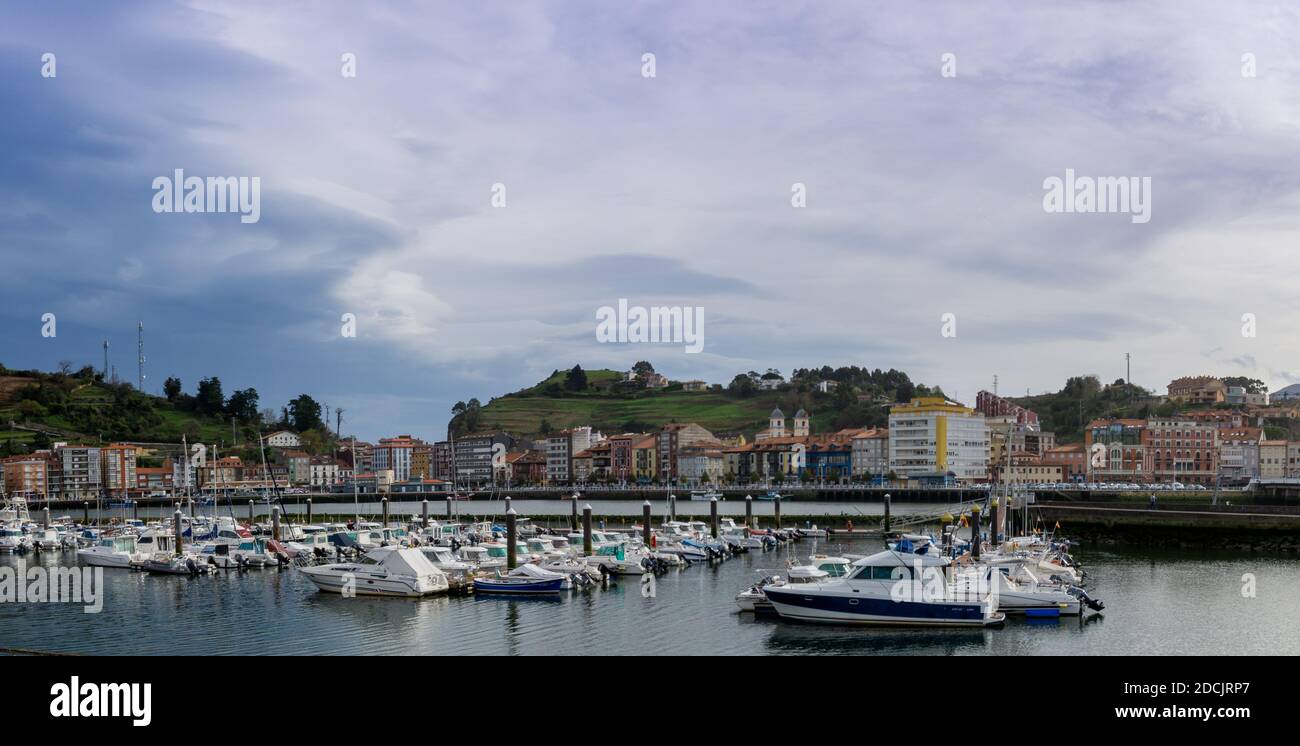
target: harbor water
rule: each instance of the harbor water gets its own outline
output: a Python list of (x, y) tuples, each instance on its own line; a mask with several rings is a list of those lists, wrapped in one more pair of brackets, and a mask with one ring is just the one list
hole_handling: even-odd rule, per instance
[[(88, 615), (77, 604), (0, 604), (0, 648), (83, 654), (279, 654), (476, 654), (619, 654), (1000, 655), (1300, 654), (1294, 621), (1300, 614), (1300, 560), (1284, 557), (1079, 547), (1074, 554), (1089, 572), (1089, 592), (1107, 604), (1102, 615), (1031, 621), (1011, 617), (1002, 628), (974, 629), (847, 628), (794, 623), (737, 613), (733, 596), (763, 574), (781, 571), (790, 557), (804, 562), (811, 553), (868, 553), (882, 548), (878, 539), (805, 540), (768, 552), (751, 552), (712, 566), (695, 565), (657, 577), (652, 598), (644, 595), (638, 578), (620, 578), (612, 587), (565, 593), (557, 599), (446, 596), (421, 599), (351, 598), (321, 593), (295, 569), (222, 572), (200, 577), (154, 576), (122, 570), (104, 570), (103, 611)], [(73, 552), (0, 556), (0, 566), (75, 564)]]

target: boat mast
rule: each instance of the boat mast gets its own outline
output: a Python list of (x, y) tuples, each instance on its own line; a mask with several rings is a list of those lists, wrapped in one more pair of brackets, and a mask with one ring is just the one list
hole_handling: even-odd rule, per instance
[(359, 461), (356, 446), (355, 432), (352, 437), (352, 451), (351, 455), (353, 463), (353, 479), (354, 505), (354, 526), (359, 525), (359, 499), (358, 476)]

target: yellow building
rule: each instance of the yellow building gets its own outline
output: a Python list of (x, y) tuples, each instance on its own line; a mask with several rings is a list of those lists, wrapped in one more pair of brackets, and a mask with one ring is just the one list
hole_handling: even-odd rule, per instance
[(633, 480), (639, 483), (648, 483), (657, 481), (658, 473), (657, 465), (659, 460), (657, 455), (658, 451), (658, 435), (650, 435), (632, 444)]

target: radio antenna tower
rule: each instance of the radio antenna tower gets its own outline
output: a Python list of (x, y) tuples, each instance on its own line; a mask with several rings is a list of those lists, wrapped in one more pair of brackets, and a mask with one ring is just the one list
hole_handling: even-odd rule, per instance
[(145, 362), (143, 332), (143, 326), (142, 322), (138, 322), (138, 390), (143, 393), (145, 376), (144, 369)]

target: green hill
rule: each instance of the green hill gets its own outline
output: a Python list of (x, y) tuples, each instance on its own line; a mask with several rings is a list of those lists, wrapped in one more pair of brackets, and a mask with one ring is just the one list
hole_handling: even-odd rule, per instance
[[(756, 431), (766, 428), (771, 411), (778, 406), (790, 418), (800, 407), (811, 413), (813, 432), (827, 432), (849, 427), (884, 426), (888, 420), (887, 404), (903, 397), (943, 392), (913, 385), (905, 374), (852, 368), (796, 369), (788, 383), (775, 391), (759, 390), (755, 384), (762, 376), (755, 372), (739, 375), (728, 386), (714, 385), (705, 390), (685, 391), (679, 382), (660, 388), (647, 388), (639, 383), (626, 381), (624, 373), (606, 369), (585, 371), (586, 383), (578, 389), (565, 386), (570, 371), (558, 371), (534, 386), (493, 399), (479, 408), (476, 399), (452, 420), (456, 432), (498, 429), (532, 437), (572, 426), (590, 425), (606, 433), (645, 431), (673, 422), (695, 422), (719, 435), (743, 434), (751, 438)], [(837, 381), (838, 386), (827, 393), (817, 390), (817, 383), (822, 380)]]
[[(237, 439), (242, 457), (256, 458), (259, 433), (266, 429), (287, 426), (258, 412), (256, 391), (249, 389), (224, 398), (217, 378), (202, 380), (199, 395), (181, 393), (179, 380), (167, 398), (140, 393), (131, 384), (104, 381), (101, 373), (88, 366), (74, 372), (68, 365), (55, 374), (34, 370), (16, 371), (0, 366), (0, 456), (47, 448), (56, 440), (95, 445), (118, 441), (153, 443), (180, 443), (183, 436), (192, 443), (201, 442), (229, 449)], [(300, 411), (307, 426), (295, 429), (303, 433), (305, 443), (313, 452), (329, 448), (330, 435), (320, 422), (318, 405), (313, 419), (309, 406), (295, 409), (294, 402), (286, 411), (292, 413)]]

